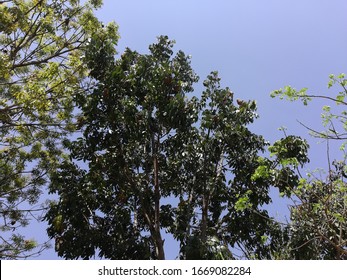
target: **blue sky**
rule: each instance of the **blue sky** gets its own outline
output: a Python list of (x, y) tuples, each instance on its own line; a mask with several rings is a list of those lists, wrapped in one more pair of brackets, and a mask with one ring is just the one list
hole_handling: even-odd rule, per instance
[(341, 0), (280, 0), (217, 0), (213, 1), (203, 0), (168, 0), (164, 1), (154, 0), (145, 1), (139, 0), (106, 0), (102, 9), (97, 12), (98, 17), (105, 22), (114, 20), (118, 23), (121, 37), (117, 48), (120, 53), (127, 47), (147, 53), (148, 45), (154, 42), (157, 35), (167, 35), (176, 41), (176, 48), (192, 56), (192, 66), (200, 77), (200, 83), (196, 87), (196, 94), (201, 93), (201, 83), (210, 71), (218, 70), (224, 86), (229, 86), (239, 99), (257, 99), (260, 118), (254, 125), (254, 129), (272, 141), (283, 135), (276, 129), (284, 124), (288, 129), (288, 133), (305, 134), (306, 130), (299, 125), (296, 119), (319, 128), (321, 101), (304, 108), (300, 103), (292, 103), (271, 99), (269, 95), (272, 90), (288, 85), (298, 88), (307, 87), (314, 93), (327, 94), (328, 74), (346, 72), (347, 40), (345, 34), (347, 23), (347, 1)]
[[(114, 21), (118, 24), (121, 38), (117, 48), (120, 54), (127, 46), (141, 53), (147, 52), (148, 45), (154, 42), (159, 35), (168, 35), (170, 39), (176, 40), (176, 50), (180, 49), (192, 56), (192, 66), (201, 79), (195, 90), (195, 94), (199, 96), (202, 82), (211, 71), (217, 70), (222, 80), (222, 85), (230, 87), (235, 93), (236, 98), (257, 100), (259, 117), (252, 126), (253, 131), (262, 135), (271, 142), (280, 138), (284, 135), (277, 129), (282, 126), (287, 127), (287, 134), (300, 135), (308, 139), (311, 146), (310, 153), (311, 163), (307, 168), (326, 167), (325, 144), (317, 144), (318, 140), (309, 137), (307, 131), (296, 121), (299, 120), (316, 129), (321, 130), (320, 119), (321, 107), (327, 102), (317, 101), (306, 107), (299, 103), (293, 103), (270, 98), (270, 91), (289, 85), (297, 88), (308, 87), (311, 93), (319, 94), (335, 94), (334, 90), (327, 90), (328, 75), (332, 73), (338, 74), (346, 71), (347, 53), (347, 38), (346, 34), (347, 22), (347, 0), (189, 0), (104, 0), (104, 6), (96, 12), (99, 19), (105, 22)], [(277, 200), (273, 210), (279, 213), (287, 213), (286, 205)], [(39, 259), (56, 259), (53, 249), (43, 253)], [(172, 251), (165, 254), (170, 258), (174, 258), (176, 253), (174, 246)], [(331, 143), (332, 150), (338, 150), (339, 143)], [(45, 238), (36, 233), (39, 238)]]

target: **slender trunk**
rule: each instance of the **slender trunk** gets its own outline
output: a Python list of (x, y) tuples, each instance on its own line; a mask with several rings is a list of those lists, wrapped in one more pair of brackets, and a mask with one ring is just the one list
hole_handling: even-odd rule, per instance
[(203, 182), (202, 203), (202, 208), (201, 229), (201, 240), (202, 244), (205, 244), (207, 239), (207, 228), (208, 216), (209, 196), (210, 196), (209, 192), (209, 188), (207, 180), (208, 180), (207, 171), (207, 154), (206, 154), (208, 150), (206, 146), (208, 144), (210, 136), (211, 129), (209, 127), (206, 137), (206, 144), (204, 147), (203, 171)]
[[(153, 160), (154, 166), (154, 181), (156, 182), (155, 187), (154, 194), (155, 192), (155, 197), (154, 210), (152, 203), (150, 199), (146, 199), (144, 193), (138, 197), (140, 202), (142, 213), (149, 228), (154, 247), (156, 251), (156, 255), (159, 260), (165, 260), (164, 247), (164, 241), (161, 236), (160, 229), (160, 225), (159, 214), (160, 206), (159, 202), (160, 198), (158, 174), (158, 161), (156, 155)], [(138, 210), (136, 201), (135, 197), (134, 212), (134, 228), (138, 233)], [(136, 191), (136, 184), (133, 179), (131, 174), (129, 174), (129, 169), (125, 167), (125, 174), (128, 179), (132, 181), (131, 186), (134, 191)], [(152, 216), (154, 211), (154, 217)], [(147, 190), (148, 192), (151, 190)]]
[(137, 235), (139, 232), (139, 226), (138, 217), (138, 213), (137, 198), (135, 194), (134, 201), (134, 207), (133, 205), (134, 209), (133, 211), (134, 213), (134, 222), (133, 222), (135, 234)]
[(187, 240), (189, 236), (190, 238), (191, 232), (191, 223), (190, 223), (192, 216), (192, 204), (194, 197), (193, 193), (193, 189), (192, 189), (189, 194), (188, 199), (188, 205), (187, 214), (186, 219), (187, 217), (187, 222), (185, 238)]
[(155, 231), (154, 242), (155, 240), (156, 257), (157, 255), (158, 260), (165, 260), (164, 242), (164, 240), (162, 239), (160, 231)]
[(154, 247), (155, 247), (155, 253), (158, 259), (161, 260), (165, 260), (164, 245), (164, 241), (161, 236), (160, 229), (158, 231), (153, 223), (152, 216), (145, 210), (143, 211), (144, 215), (144, 216), (148, 224), (150, 232)]
[(159, 134), (155, 140), (155, 135), (153, 135), (152, 140), (153, 161), (154, 175), (154, 229), (155, 233), (153, 237), (154, 237), (155, 246), (156, 250), (156, 254), (159, 260), (164, 260), (165, 258), (164, 247), (164, 241), (162, 238), (160, 230), (160, 197), (159, 174), (158, 152), (159, 144)]
[(201, 240), (202, 244), (205, 244), (207, 240), (207, 231), (208, 213), (209, 200), (209, 196), (206, 192), (203, 196), (202, 207), (202, 212), (201, 229)]

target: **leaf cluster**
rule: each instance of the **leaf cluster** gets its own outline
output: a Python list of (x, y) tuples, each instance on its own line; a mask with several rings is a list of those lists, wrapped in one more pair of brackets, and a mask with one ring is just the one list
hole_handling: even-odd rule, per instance
[[(303, 177), (297, 169), (295, 177), (296, 182), (291, 187), (286, 194), (294, 199), (294, 204), (291, 208), (291, 220), (287, 227), (289, 236), (285, 254), (281, 257), (296, 259), (346, 259), (347, 254), (346, 249), (346, 180), (345, 155), (341, 161), (335, 159), (331, 163), (329, 149), (331, 141), (342, 140), (343, 142), (340, 148), (344, 154), (345, 145), (346, 123), (345, 98), (347, 93), (346, 89), (347, 81), (344, 73), (337, 76), (332, 74), (329, 76), (328, 89), (338, 89), (338, 92), (333, 96), (328, 94), (322, 95), (308, 94), (306, 88), (298, 91), (291, 87), (273, 91), (272, 96), (280, 96), (281, 99), (286, 97), (290, 100), (296, 100), (300, 99), (306, 105), (314, 99), (321, 99), (329, 102), (333, 102), (335, 106), (327, 105), (323, 106), (321, 117), (324, 130), (320, 131), (309, 127), (303, 124), (310, 132), (315, 137), (324, 139), (327, 144), (327, 156), (328, 170), (325, 177), (317, 176), (317, 172), (309, 172)], [(275, 149), (277, 154), (280, 154), (281, 149)], [(300, 160), (306, 162), (305, 157)]]
[[(140, 54), (129, 49), (115, 59), (111, 43), (103, 38), (93, 39), (88, 47), (86, 57), (95, 86), (91, 91), (77, 94), (76, 101), (81, 111), (83, 120), (83, 136), (76, 140), (64, 142), (70, 153), (70, 158), (63, 162), (53, 176), (50, 191), (58, 195), (59, 201), (51, 207), (46, 216), (49, 226), (48, 233), (56, 242), (56, 249), (59, 255), (69, 259), (90, 258), (96, 254), (108, 259), (150, 259), (163, 258), (161, 231), (165, 230), (180, 243), (180, 259), (190, 259), (271, 258), (271, 253), (283, 238), (280, 227), (261, 206), (271, 202), (269, 189), (274, 180), (260, 179), (259, 171), (266, 166), (259, 154), (265, 151), (267, 143), (262, 137), (251, 132), (247, 126), (257, 118), (255, 101), (234, 100), (234, 93), (228, 88), (221, 88), (218, 72), (212, 72), (203, 83), (205, 89), (200, 98), (188, 96), (198, 79), (190, 64), (190, 57), (179, 51), (174, 55), (173, 48), (174, 42), (162, 35), (155, 44), (150, 45), (148, 54)], [(305, 141), (299, 138), (289, 137), (273, 146), (273, 151), (277, 156), (277, 164), (287, 165), (307, 162)], [(230, 253), (241, 249), (241, 257)], [(167, 198), (174, 202), (167, 203)]]
[[(40, 196), (44, 191), (44, 187), (49, 180), (49, 171), (54, 170), (63, 156), (61, 141), (77, 129), (75, 122), (74, 97), (78, 91), (88, 85), (85, 79), (89, 69), (84, 65), (82, 55), (89, 38), (96, 33), (108, 33), (113, 40), (118, 37), (115, 24), (103, 27), (93, 14), (92, 10), (100, 5), (100, 1), (80, 5), (78, 1), (58, 0), (51, 1), (41, 0), (1, 1), (0, 6), (0, 192), (1, 201), (0, 205), (1, 231), (12, 231), (14, 235), (8, 239), (4, 238), (0, 247), (7, 248), (1, 256), (9, 255), (20, 257), (32, 248), (27, 246), (24, 239), (16, 238), (18, 231), (32, 219), (41, 220), (41, 216), (46, 207), (40, 200)], [(11, 253), (11, 245), (14, 251)]]

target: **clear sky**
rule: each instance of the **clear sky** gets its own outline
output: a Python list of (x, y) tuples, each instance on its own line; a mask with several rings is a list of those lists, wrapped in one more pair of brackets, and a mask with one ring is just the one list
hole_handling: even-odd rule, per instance
[[(285, 126), (288, 134), (300, 135), (308, 139), (311, 145), (310, 154), (311, 162), (308, 168), (326, 167), (325, 144), (316, 144), (318, 140), (309, 137), (307, 131), (296, 121), (299, 120), (316, 129), (321, 130), (320, 119), (321, 107), (326, 103), (319, 101), (304, 107), (300, 102), (294, 103), (270, 98), (270, 91), (289, 85), (297, 88), (308, 87), (313, 94), (334, 94), (333, 90), (327, 91), (328, 74), (346, 72), (347, 52), (347, 0), (163, 0), (104, 0), (104, 5), (97, 13), (99, 19), (105, 22), (114, 21), (118, 24), (121, 38), (117, 48), (120, 54), (127, 46), (141, 53), (148, 52), (148, 45), (156, 41), (158, 35), (168, 35), (170, 39), (176, 40), (176, 50), (180, 49), (192, 56), (192, 65), (195, 71), (201, 77), (194, 93), (199, 96), (202, 88), (201, 84), (210, 71), (217, 70), (222, 78), (222, 85), (230, 87), (235, 93), (236, 98), (257, 100), (259, 117), (252, 126), (253, 131), (264, 136), (268, 141), (275, 141), (283, 136), (282, 132), (278, 131), (278, 127)], [(57, 259), (53, 249), (42, 254), (39, 259)], [(276, 201), (274, 209), (278, 212), (286, 213), (286, 206)], [(173, 245), (171, 252), (166, 252), (167, 258), (173, 258), (178, 254)], [(332, 148), (337, 148), (339, 143), (332, 143)], [(168, 238), (166, 244), (171, 243)]]

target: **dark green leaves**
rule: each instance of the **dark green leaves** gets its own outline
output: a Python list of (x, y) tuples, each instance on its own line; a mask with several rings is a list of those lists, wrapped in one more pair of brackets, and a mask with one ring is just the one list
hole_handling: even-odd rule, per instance
[(292, 165), (292, 166), (296, 167), (300, 165), (301, 166), (309, 162), (308, 158), (307, 153), (309, 147), (307, 141), (299, 137), (290, 135), (282, 139), (277, 141), (269, 148), (270, 156), (275, 156), (280, 164), (284, 166)]
[[(173, 52), (173, 43), (164, 35), (149, 47), (150, 53), (143, 55), (128, 49), (118, 58), (112, 59), (114, 51), (100, 41), (93, 42), (90, 47), (89, 64), (92, 68), (91, 75), (97, 81), (92, 91), (80, 93), (76, 96), (83, 121), (83, 137), (66, 144), (70, 151), (71, 160), (63, 163), (53, 177), (50, 189), (60, 197), (60, 201), (49, 211), (46, 217), (49, 223), (49, 235), (58, 242), (57, 252), (65, 258), (89, 258), (97, 252), (102, 257), (113, 259), (165, 259), (164, 241), (161, 235), (163, 230), (172, 235), (180, 243), (180, 259), (228, 259), (233, 258), (230, 248), (242, 248), (248, 258), (270, 258), (269, 248), (282, 238), (279, 227), (261, 207), (270, 202), (269, 187), (274, 181), (270, 172), (274, 167), (270, 160), (259, 161), (259, 153), (264, 152), (267, 144), (262, 136), (254, 134), (247, 126), (257, 118), (255, 101), (234, 100), (234, 93), (228, 88), (221, 88), (218, 72), (212, 72), (203, 83), (205, 88), (200, 98), (188, 96), (198, 78), (191, 67), (190, 58), (181, 51)], [(274, 151), (281, 162), (288, 157), (304, 162), (304, 153), (300, 159), (299, 151), (305, 153), (305, 142), (294, 137), (275, 145)], [(67, 228), (55, 226), (57, 219)]]

